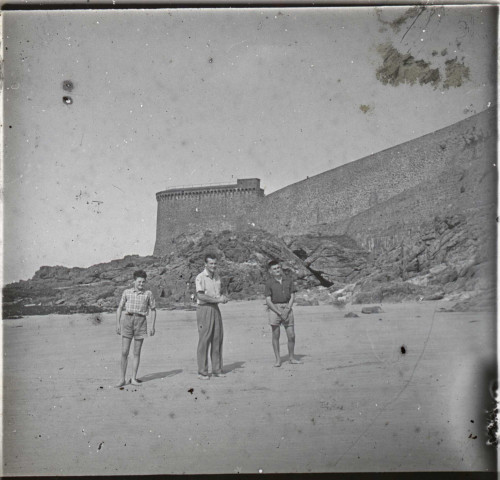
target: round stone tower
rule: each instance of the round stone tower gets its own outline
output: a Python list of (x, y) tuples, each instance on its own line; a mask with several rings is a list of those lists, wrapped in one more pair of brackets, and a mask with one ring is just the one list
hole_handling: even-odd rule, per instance
[(251, 179), (238, 179), (235, 184), (204, 185), (184, 187), (175, 187), (156, 193), (157, 205), (157, 228), (154, 255), (161, 256), (169, 253), (169, 248), (176, 237), (183, 233), (192, 233), (202, 230), (210, 230), (218, 232), (229, 229), (242, 228), (252, 224), (259, 205), (264, 196), (264, 191), (260, 187), (260, 179), (255, 178)]

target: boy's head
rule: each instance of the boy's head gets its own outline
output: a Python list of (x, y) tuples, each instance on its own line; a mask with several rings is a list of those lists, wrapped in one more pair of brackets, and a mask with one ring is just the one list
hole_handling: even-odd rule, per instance
[(143, 270), (138, 270), (133, 273), (134, 278), (134, 285), (136, 289), (141, 290), (143, 289), (147, 278), (147, 273)]
[(282, 274), (282, 270), (281, 265), (277, 260), (273, 260), (268, 263), (268, 270), (271, 276), (279, 278)]

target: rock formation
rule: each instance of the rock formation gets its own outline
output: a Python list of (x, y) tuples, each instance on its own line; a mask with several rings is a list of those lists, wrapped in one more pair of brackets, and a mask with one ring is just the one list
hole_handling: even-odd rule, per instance
[(303, 235), (280, 238), (261, 230), (213, 232), (209, 231), (175, 237), (169, 254), (163, 257), (149, 257), (129, 256), (87, 268), (41, 267), (32, 279), (7, 285), (4, 289), (4, 316), (35, 313), (115, 310), (123, 290), (131, 285), (133, 272), (142, 268), (148, 273), (148, 287), (153, 291), (160, 307), (192, 308), (195, 291), (194, 279), (203, 268), (205, 252), (217, 253), (223, 291), (233, 300), (263, 298), (263, 287), (267, 274), (267, 262), (271, 259), (281, 259), (286, 273), (294, 277), (298, 287), (297, 305), (315, 305), (326, 302), (340, 309), (347, 303), (365, 304), (409, 300), (427, 301), (445, 299), (457, 302), (455, 310), (477, 310), (493, 308), (495, 296), (495, 247), (492, 234), (487, 235), (469, 224), (464, 214), (446, 217), (438, 217), (411, 238), (378, 254), (361, 249), (354, 240), (346, 236)]

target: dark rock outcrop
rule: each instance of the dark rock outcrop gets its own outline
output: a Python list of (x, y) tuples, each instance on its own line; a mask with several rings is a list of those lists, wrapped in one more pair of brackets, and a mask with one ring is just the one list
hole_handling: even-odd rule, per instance
[(463, 299), (476, 296), (490, 289), (495, 282), (495, 262), (494, 231), (490, 229), (479, 230), (476, 225), (469, 222), (463, 214), (443, 217), (436, 217), (433, 222), (424, 226), (417, 234), (398, 245), (388, 248), (366, 264), (366, 275), (359, 279), (354, 290), (353, 303), (411, 300)]
[(318, 235), (310, 235), (288, 236), (284, 238), (289, 248), (298, 256), (303, 260), (305, 267), (309, 269), (314, 276), (316, 276), (323, 286), (329, 286), (340, 283), (343, 284), (350, 283), (359, 276), (366, 265), (368, 254), (367, 250), (362, 250), (352, 239), (346, 236)]
[(272, 259), (282, 260), (285, 273), (293, 276), (300, 290), (313, 288), (321, 283), (306, 267), (301, 260), (278, 238), (259, 229), (246, 232), (236, 232), (225, 231), (218, 234), (208, 231), (193, 235), (182, 235), (176, 238), (169, 254), (163, 258), (130, 256), (85, 268), (50, 267), (44, 266), (39, 269), (31, 280), (18, 282), (5, 286), (3, 290), (4, 317), (17, 314), (83, 311), (87, 305), (89, 312), (116, 309), (124, 288), (132, 286), (134, 270), (144, 269), (148, 276), (148, 288), (152, 290), (160, 307), (176, 305), (192, 306), (195, 293), (195, 277), (204, 267), (204, 254), (208, 252), (215, 253), (218, 257), (223, 292), (234, 300), (255, 298), (263, 293), (263, 287), (267, 274), (267, 263)]
[(223, 293), (234, 300), (262, 298), (269, 259), (280, 259), (286, 273), (294, 278), (298, 288), (297, 305), (331, 304), (340, 310), (348, 303), (364, 304), (410, 300), (449, 300), (457, 302), (455, 310), (467, 309), (476, 310), (494, 308), (495, 251), (492, 233), (478, 228), (463, 215), (437, 217), (404, 241), (376, 253), (363, 250), (350, 237), (316, 234), (279, 238), (263, 230), (208, 232), (178, 236), (165, 257), (126, 256), (122, 259), (85, 268), (41, 267), (30, 281), (22, 281), (5, 286), (3, 290), (4, 317), (22, 314), (58, 312), (65, 313), (87, 311), (92, 312), (116, 309), (123, 289), (132, 285), (134, 270), (144, 269), (148, 276), (148, 286), (153, 292), (160, 307), (176, 307), (192, 308), (195, 294), (195, 277), (203, 269), (205, 253), (212, 252), (218, 256)]

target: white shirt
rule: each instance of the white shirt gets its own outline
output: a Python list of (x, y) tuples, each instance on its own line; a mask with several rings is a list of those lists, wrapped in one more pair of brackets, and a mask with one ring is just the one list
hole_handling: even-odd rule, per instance
[[(220, 277), (215, 273), (213, 277), (211, 278), (208, 271), (205, 268), (201, 273), (197, 275), (195, 283), (196, 288), (196, 292), (203, 293), (212, 297), (217, 298), (221, 296), (221, 284)], [(210, 303), (205, 302), (198, 299), (197, 302), (198, 305), (206, 305)]]

